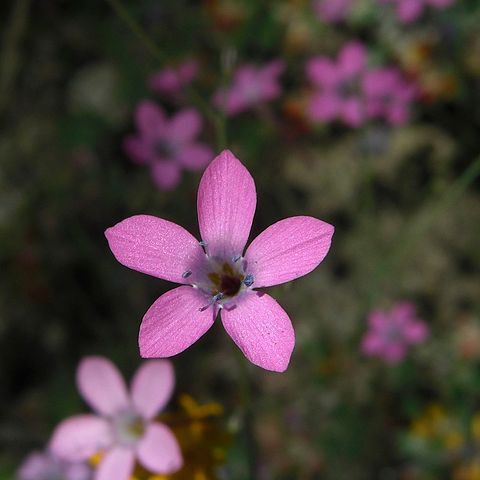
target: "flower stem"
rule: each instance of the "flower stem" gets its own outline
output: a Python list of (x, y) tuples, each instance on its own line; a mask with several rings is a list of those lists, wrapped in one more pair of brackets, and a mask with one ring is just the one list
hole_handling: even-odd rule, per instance
[(241, 353), (238, 355), (240, 375), (240, 390), (242, 406), (243, 410), (242, 414), (243, 426), (244, 444), (248, 475), (248, 480), (255, 480), (258, 478), (257, 471), (257, 447), (254, 429), (254, 412), (252, 398), (252, 383), (249, 375), (247, 362)]
[[(105, 0), (110, 5), (117, 15), (126, 25), (130, 30), (144, 45), (152, 56), (161, 63), (166, 63), (168, 58), (149, 36), (141, 26), (132, 16), (125, 6), (118, 0)], [(214, 127), (215, 131), (217, 147), (219, 150), (226, 147), (226, 132), (225, 123), (220, 114), (218, 114), (202, 96), (192, 87), (188, 85), (185, 88), (186, 93), (189, 98), (204, 114), (211, 122)]]

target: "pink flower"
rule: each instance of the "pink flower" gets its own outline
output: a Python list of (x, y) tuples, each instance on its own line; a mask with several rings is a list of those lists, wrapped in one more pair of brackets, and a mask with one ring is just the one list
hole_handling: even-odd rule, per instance
[(411, 82), (405, 80), (398, 69), (390, 67), (391, 68), (380, 68), (372, 70), (366, 73), (363, 79), (363, 89), (365, 97), (366, 110), (368, 118), (382, 118), (392, 125), (403, 124), (407, 122), (410, 116), (410, 107), (417, 94), (416, 86)]
[(349, 12), (352, 5), (352, 0), (315, 0), (313, 3), (313, 7), (315, 12), (320, 19), (330, 23), (334, 23), (339, 22), (344, 20)]
[(168, 474), (175, 472), (182, 466), (183, 460), (177, 441), (170, 429), (153, 419), (166, 404), (171, 396), (174, 386), (174, 372), (171, 364), (166, 360), (151, 361), (142, 365), (133, 377), (130, 395), (119, 371), (110, 361), (102, 357), (86, 357), (80, 364), (77, 371), (77, 386), (82, 396), (96, 413), (80, 415), (66, 419), (56, 429), (50, 443), (50, 450), (57, 456), (67, 461), (76, 462), (84, 461), (96, 453), (104, 452), (104, 456), (95, 471), (94, 480), (128, 480), (133, 472), (136, 460), (145, 468), (153, 473)]
[(285, 63), (281, 60), (274, 60), (261, 67), (257, 67), (252, 65), (244, 65), (238, 68), (234, 74), (232, 84), (227, 88), (219, 89), (214, 96), (213, 101), (218, 108), (225, 110), (227, 114), (232, 116), (254, 107), (261, 103), (267, 102), (276, 98), (281, 94), (281, 87), (279, 83), (279, 77), (285, 69)]
[(106, 231), (109, 246), (119, 262), (132, 269), (183, 285), (166, 293), (156, 300), (144, 316), (139, 337), (140, 354), (144, 357), (169, 357), (183, 351), (195, 342), (212, 326), (219, 311), (226, 331), (251, 362), (268, 370), (283, 371), (287, 368), (295, 342), (292, 324), (287, 314), (272, 297), (255, 289), (284, 283), (309, 273), (323, 260), (329, 250), (334, 229), (331, 225), (308, 216), (291, 217), (271, 225), (244, 250), (250, 231), (256, 206), (256, 193), (254, 181), (248, 171), (230, 151), (223, 151), (209, 166), (204, 173), (199, 186), (197, 204), (201, 240), (200, 244), (188, 231), (173, 223), (153, 216), (141, 215), (128, 218)]
[(24, 461), (17, 472), (17, 479), (20, 480), (90, 480), (92, 477), (92, 469), (85, 463), (72, 463), (61, 460), (53, 455), (49, 452), (32, 452)]
[(453, 4), (456, 0), (380, 0), (381, 3), (388, 4), (393, 4), (396, 8), (397, 17), (404, 23), (411, 23), (417, 20), (423, 13), (425, 9), (429, 6), (439, 9), (445, 8)]
[(202, 127), (202, 119), (199, 113), (193, 109), (184, 109), (175, 114), (170, 120), (165, 114), (155, 103), (146, 100), (141, 102), (136, 109), (135, 118), (138, 134), (128, 136), (125, 140), (123, 146), (125, 151), (135, 162), (149, 166), (155, 183), (161, 190), (171, 190), (178, 185), (182, 169), (191, 170), (202, 170), (213, 156), (212, 150), (206, 145), (195, 141)]
[(313, 122), (328, 122), (338, 119), (342, 120), (347, 126), (358, 127), (367, 120), (361, 88), (361, 79), (367, 67), (367, 50), (360, 42), (349, 42), (342, 48), (336, 62), (322, 56), (315, 57), (309, 60), (306, 66), (306, 73), (315, 90), (310, 98), (307, 108), (307, 115)]
[(391, 364), (395, 364), (401, 361), (405, 356), (410, 345), (422, 343), (428, 337), (429, 333), (428, 328), (424, 321), (417, 318), (415, 305), (408, 302), (397, 303), (389, 312), (376, 310), (371, 312), (368, 318), (369, 330), (362, 339), (361, 349), (364, 354), (370, 356), (376, 356), (382, 358), (387, 362)]
[(147, 83), (151, 90), (157, 93), (169, 95), (177, 95), (181, 93), (185, 86), (190, 84), (196, 77), (198, 73), (198, 64), (193, 58), (182, 63), (175, 67), (169, 66), (157, 72), (150, 76)]

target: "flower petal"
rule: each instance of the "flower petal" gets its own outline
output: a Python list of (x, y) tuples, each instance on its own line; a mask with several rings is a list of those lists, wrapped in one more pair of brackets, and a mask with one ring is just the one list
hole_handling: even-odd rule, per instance
[(251, 244), (248, 248), (245, 257), (248, 273), (253, 274), (254, 288), (265, 287), (284, 283), (309, 273), (324, 259), (330, 248), (334, 227), (326, 222), (307, 216), (297, 216), (282, 220), (272, 225), (262, 232)]
[(148, 426), (144, 436), (137, 446), (137, 455), (142, 466), (153, 473), (164, 474), (174, 473), (182, 467), (183, 463), (182, 454), (177, 441), (171, 430), (162, 424), (154, 422)]
[(176, 160), (185, 168), (191, 170), (198, 170), (202, 169), (212, 160), (213, 156), (213, 151), (207, 145), (199, 143), (192, 143), (187, 146), (180, 151), (177, 155)]
[(229, 151), (225, 150), (212, 161), (203, 174), (199, 187), (197, 203), (199, 226), (202, 239), (206, 242), (209, 255), (226, 258), (242, 253), (250, 232), (256, 205), (256, 193), (254, 181), (249, 172), (235, 156)]
[(153, 418), (166, 404), (171, 397), (174, 388), (175, 380), (173, 366), (169, 361), (163, 360), (153, 360), (144, 363), (137, 371), (132, 380), (131, 392), (132, 398), (132, 402), (137, 412), (141, 414), (147, 420)]
[(215, 308), (209, 308), (201, 311), (202, 307), (208, 303), (208, 299), (203, 292), (195, 288), (187, 286), (182, 286), (166, 293), (157, 299), (144, 316), (140, 329), (139, 344), (141, 356), (145, 358), (168, 357), (178, 354), (187, 348), (200, 338), (213, 324), (216, 314)]
[(135, 121), (138, 129), (141, 134), (148, 138), (154, 138), (159, 134), (157, 133), (164, 129), (166, 120), (164, 112), (153, 102), (148, 100), (144, 100), (138, 104), (135, 113)]
[(130, 135), (125, 138), (123, 142), (123, 149), (128, 156), (135, 162), (139, 164), (148, 164), (153, 157), (151, 149), (148, 145), (143, 138), (135, 135)]
[(84, 358), (81, 362), (77, 370), (77, 386), (80, 393), (87, 403), (98, 413), (105, 416), (110, 416), (129, 407), (129, 401), (125, 383), (123, 378), (114, 364), (106, 358), (93, 356)]
[(151, 170), (151, 174), (154, 182), (157, 187), (161, 190), (166, 191), (170, 191), (174, 189), (179, 184), (181, 176), (181, 171), (179, 166), (175, 162), (169, 161), (160, 161), (156, 160), (152, 165)]
[(95, 480), (128, 480), (133, 472), (135, 461), (135, 456), (134, 451), (125, 447), (115, 447), (107, 453), (98, 466), (95, 475)]
[(86, 460), (94, 454), (108, 447), (113, 441), (110, 427), (107, 421), (94, 415), (78, 415), (65, 420), (57, 426), (50, 441), (49, 448), (54, 455), (64, 460), (74, 462)]
[(197, 240), (188, 232), (177, 224), (150, 215), (138, 215), (126, 219), (114, 226), (106, 230), (105, 234), (113, 254), (120, 263), (130, 268), (159, 278), (178, 283), (190, 283), (181, 275), (187, 271), (193, 271), (205, 261), (205, 255)]
[(222, 322), (227, 332), (249, 360), (256, 365), (271, 371), (283, 372), (287, 369), (295, 342), (295, 334), (290, 319), (287, 314), (277, 302), (267, 294), (256, 292), (249, 292), (239, 299), (234, 307), (221, 309)]
[(181, 144), (192, 141), (201, 131), (203, 121), (201, 116), (198, 111), (192, 108), (180, 110), (171, 120), (168, 127), (169, 139), (176, 144)]

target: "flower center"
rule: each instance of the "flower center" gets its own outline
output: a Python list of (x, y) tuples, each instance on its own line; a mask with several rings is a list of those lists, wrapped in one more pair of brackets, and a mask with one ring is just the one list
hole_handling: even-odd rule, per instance
[(175, 157), (176, 153), (176, 148), (174, 144), (166, 139), (159, 139), (153, 144), (153, 149), (156, 155), (162, 159)]
[(145, 421), (138, 415), (131, 412), (126, 412), (113, 419), (113, 428), (117, 441), (123, 445), (131, 445), (136, 443), (145, 433)]
[[(233, 306), (232, 301), (244, 292), (250, 289), (254, 282), (253, 276), (246, 271), (247, 267), (246, 262), (241, 255), (236, 255), (230, 259), (222, 259), (211, 257), (206, 252), (206, 264), (202, 267), (200, 272), (194, 272), (190, 270), (183, 272), (182, 277), (186, 279), (192, 277), (192, 286), (199, 289), (204, 292), (207, 298), (207, 304), (199, 310), (204, 311), (214, 304), (220, 308)], [(206, 248), (205, 244), (201, 241), (201, 245)]]

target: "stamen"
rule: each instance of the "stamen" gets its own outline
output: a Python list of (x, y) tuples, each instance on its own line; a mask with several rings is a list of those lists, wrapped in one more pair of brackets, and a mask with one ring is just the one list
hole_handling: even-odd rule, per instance
[(212, 305), (220, 300), (221, 300), (224, 298), (224, 294), (220, 292), (219, 292), (211, 298), (209, 302), (204, 306), (199, 309), (200, 312), (204, 312), (206, 310)]
[(206, 242), (202, 240), (202, 241), (199, 242), (199, 245), (203, 247), (206, 247), (207, 245), (207, 243)]
[(191, 276), (192, 275), (192, 271), (188, 270), (182, 273), (182, 278), (186, 279), (187, 278)]
[(235, 255), (232, 259), (232, 260), (234, 263), (238, 262), (241, 258), (242, 256), (239, 254)]
[(254, 282), (254, 278), (252, 274), (248, 274), (245, 278), (243, 282), (245, 286), (250, 287)]

